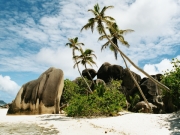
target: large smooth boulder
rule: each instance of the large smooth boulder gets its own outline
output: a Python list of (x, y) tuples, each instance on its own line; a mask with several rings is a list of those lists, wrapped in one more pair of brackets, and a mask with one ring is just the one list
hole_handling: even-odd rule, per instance
[[(128, 70), (126, 69), (124, 69), (124, 72), (122, 80), (122, 86), (126, 87), (126, 88), (128, 91), (133, 89), (135, 86), (136, 88), (136, 86)], [(131, 71), (131, 72), (138, 84), (139, 84), (141, 80), (141, 76)]]
[[(95, 70), (93, 69), (84, 69), (82, 72), (83, 77), (85, 77), (89, 80), (93, 79), (96, 75), (97, 74)], [(90, 76), (88, 75), (90, 74)], [(89, 74), (88, 73), (89, 71)]]
[(134, 106), (133, 111), (137, 112), (148, 113), (152, 113), (151, 110), (152, 108), (152, 111), (157, 108), (156, 106), (151, 103), (149, 103), (149, 104), (151, 108), (149, 108), (149, 107), (144, 101), (140, 101), (142, 102), (139, 102)]
[(109, 79), (109, 81), (112, 77), (112, 79), (117, 80), (122, 80), (124, 74), (124, 70), (122, 66), (116, 65), (110, 65), (108, 68), (108, 72), (107, 70)]
[(97, 73), (97, 79), (101, 79), (105, 81), (107, 83), (109, 81), (108, 68), (111, 64), (107, 62), (106, 62), (104, 63), (103, 63), (101, 67), (99, 69)]
[(121, 80), (123, 76), (123, 67), (122, 67), (118, 65), (111, 65), (110, 63), (106, 62), (99, 68), (99, 69), (97, 73), (97, 77), (98, 79), (102, 79), (103, 80), (107, 83), (112, 79), (117, 80)]
[(15, 99), (10, 106), (9, 110), (8, 110), (7, 114), (58, 114), (60, 110), (59, 103), (60, 105), (60, 100), (62, 93), (64, 85), (64, 77), (63, 72), (61, 69), (57, 69), (52, 67), (46, 71), (37, 79), (29, 82), (23, 85), (20, 89)]

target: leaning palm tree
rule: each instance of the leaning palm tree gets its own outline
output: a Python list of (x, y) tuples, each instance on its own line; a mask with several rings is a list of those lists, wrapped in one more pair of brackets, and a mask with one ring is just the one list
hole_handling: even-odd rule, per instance
[(119, 52), (124, 57), (137, 69), (145, 75), (151, 80), (155, 83), (160, 87), (165, 89), (169, 91), (170, 89), (161, 83), (159, 82), (147, 73), (140, 68), (135, 64), (120, 50), (110, 39), (106, 33), (104, 28), (104, 24), (108, 25), (110, 23), (115, 22), (115, 19), (109, 16), (105, 16), (105, 13), (104, 12), (109, 8), (113, 8), (113, 6), (110, 6), (106, 7), (106, 6), (100, 11), (99, 5), (97, 3), (94, 7), (94, 10), (92, 9), (87, 10), (90, 11), (96, 16), (93, 18), (91, 18), (89, 19), (87, 24), (82, 27), (81, 32), (83, 29), (87, 29), (86, 30), (90, 28), (91, 28), (92, 32), (93, 32), (95, 24), (97, 23), (97, 29), (99, 33), (100, 34), (104, 34), (108, 40), (109, 41), (110, 41), (114, 48), (116, 48)]
[[(75, 51), (77, 50), (78, 52), (81, 48), (82, 50), (81, 45), (85, 45), (82, 43), (78, 42), (78, 37), (75, 38), (69, 39), (68, 38), (69, 42), (70, 43), (66, 43), (66, 46), (70, 46), (68, 47), (72, 48), (73, 59), (75, 62), (76, 67), (77, 65), (78, 71), (79, 73), (81, 77), (82, 77), (86, 84), (90, 92), (92, 93), (92, 91), (89, 85), (85, 79), (82, 75), (79, 68), (77, 60), (75, 56)], [(75, 66), (74, 67), (75, 69)]]
[[(114, 43), (114, 46), (115, 44), (117, 48), (119, 48), (118, 44), (118, 40), (122, 45), (126, 45), (124, 46), (128, 47), (130, 46), (128, 42), (126, 41), (125, 40), (123, 36), (124, 33), (133, 32), (133, 30), (129, 29), (125, 30), (121, 30), (119, 29), (117, 24), (113, 22), (113, 23), (108, 24), (108, 27), (107, 28), (109, 29), (110, 35), (106, 35), (110, 38), (111, 42), (109, 41), (108, 41), (102, 46), (101, 50), (102, 50), (108, 46), (109, 46), (110, 50), (114, 52), (115, 58), (117, 61), (117, 53), (118, 53), (116, 48), (114, 47), (112, 43)], [(124, 62), (127, 69), (130, 74), (131, 77), (136, 85), (142, 96), (144, 100), (147, 104), (149, 107), (150, 108), (151, 108), (149, 104), (140, 87), (136, 80), (132, 74), (128, 66), (127, 65), (126, 61), (123, 56), (124, 55), (120, 54), (123, 59)], [(106, 37), (107, 36), (103, 35), (98, 39), (101, 40), (106, 39)]]
[(77, 61), (74, 66), (78, 65), (80, 62), (84, 67), (85, 65), (85, 69), (86, 69), (88, 74), (92, 81), (92, 83), (94, 83), (93, 79), (90, 74), (87, 68), (87, 64), (89, 64), (91, 67), (93, 63), (95, 65), (97, 66), (94, 60), (93, 61), (93, 57), (97, 58), (95, 54), (93, 53), (94, 51), (90, 49), (86, 49), (84, 52), (82, 48), (80, 48), (80, 53), (82, 53), (78, 56), (74, 56), (74, 59), (78, 60)]
[[(107, 35), (114, 44), (119, 48), (118, 43), (118, 41), (123, 45), (127, 47), (129, 47), (130, 46), (128, 42), (124, 40), (123, 34), (129, 33), (134, 31), (135, 30), (127, 29), (125, 30), (121, 30), (119, 29), (117, 24), (113, 22), (113, 23), (108, 24), (107, 30), (108, 29), (110, 33), (111, 34)], [(118, 50), (112, 45), (110, 41), (108, 41), (103, 45), (102, 46), (101, 51), (107, 47), (109, 46), (109, 49), (114, 52), (115, 59), (117, 60), (117, 58)], [(99, 37), (99, 40), (107, 39), (105, 35), (103, 35)]]
[[(108, 8), (112, 8), (114, 6), (110, 6), (106, 7), (106, 6), (100, 11), (99, 5), (97, 3), (94, 7), (94, 11), (93, 9), (87, 10), (93, 13), (95, 17), (89, 19), (87, 24), (82, 27), (81, 32), (83, 29), (87, 29), (91, 28), (92, 32), (93, 32), (95, 24), (97, 23), (97, 29), (100, 35), (104, 34), (104, 35), (108, 40), (114, 48), (114, 50), (117, 50), (119, 52), (123, 59), (125, 63), (125, 64), (127, 68), (127, 65), (125, 61), (124, 57), (136, 68), (148, 77), (155, 83), (159, 85), (161, 87), (167, 89), (165, 90), (169, 90), (169, 88), (168, 88), (156, 80), (148, 74), (133, 63), (119, 48), (115, 43), (114, 45), (114, 43), (106, 33), (105, 28), (104, 24), (105, 25), (109, 26), (107, 25), (113, 24), (114, 21), (115, 23), (115, 19), (109, 16), (105, 16), (105, 12)], [(137, 86), (139, 86), (139, 85), (133, 76), (131, 72), (128, 67), (128, 70), (130, 74), (136, 85)], [(141, 89), (139, 88), (141, 87), (138, 87), (139, 90), (141, 94), (145, 101), (148, 105), (150, 107)]]

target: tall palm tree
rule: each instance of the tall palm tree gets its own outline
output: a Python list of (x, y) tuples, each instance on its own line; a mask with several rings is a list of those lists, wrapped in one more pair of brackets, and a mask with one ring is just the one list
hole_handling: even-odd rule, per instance
[(140, 68), (135, 64), (120, 50), (110, 39), (106, 33), (104, 28), (104, 24), (108, 24), (107, 25), (110, 23), (115, 22), (115, 19), (109, 16), (105, 16), (105, 11), (109, 8), (113, 8), (113, 6), (110, 6), (106, 7), (106, 6), (100, 11), (99, 5), (97, 3), (94, 7), (94, 10), (92, 9), (87, 10), (90, 11), (94, 14), (95, 17), (89, 19), (87, 24), (82, 27), (81, 32), (83, 29), (87, 29), (86, 30), (90, 28), (91, 28), (92, 32), (93, 32), (95, 24), (96, 22), (97, 24), (97, 29), (99, 33), (100, 34), (104, 34), (108, 40), (109, 41), (110, 41), (114, 48), (116, 48), (122, 56), (126, 58), (133, 66), (145, 75), (151, 80), (155, 83), (160, 87), (165, 89), (169, 91), (170, 89), (161, 83), (159, 82), (147, 73)]
[[(87, 29), (91, 28), (92, 31), (92, 33), (96, 22), (97, 24), (97, 29), (100, 35), (104, 34), (104, 37), (106, 37), (113, 47), (115, 51), (119, 51), (119, 52), (122, 57), (129, 72), (131, 76), (139, 90), (146, 103), (148, 104), (149, 108), (151, 108), (140, 87), (138, 87), (139, 85), (132, 74), (128, 67), (124, 58), (125, 57), (133, 66), (146, 75), (150, 79), (161, 87), (167, 89), (165, 90), (169, 90), (169, 88), (168, 88), (156, 80), (148, 74), (133, 63), (119, 48), (115, 43), (115, 39), (114, 42), (109, 38), (111, 37), (106, 34), (104, 24), (108, 26), (114, 23), (112, 22), (115, 22), (115, 19), (109, 16), (105, 16), (105, 12), (108, 8), (112, 8), (114, 6), (110, 6), (106, 7), (106, 6), (100, 11), (99, 5), (97, 3), (94, 7), (94, 11), (93, 9), (87, 10), (93, 13), (95, 17), (89, 19), (87, 24), (82, 27), (81, 32), (83, 29)], [(110, 27), (110, 30), (113, 30), (113, 27)], [(121, 39), (123, 39), (122, 36)], [(111, 31), (110, 32), (111, 34)]]
[(93, 84), (94, 82), (88, 70), (87, 69), (87, 65), (88, 63), (91, 67), (93, 63), (95, 65), (97, 66), (94, 60), (93, 61), (93, 57), (97, 58), (95, 54), (93, 53), (94, 51), (90, 49), (86, 49), (84, 52), (82, 48), (80, 48), (80, 53), (82, 54), (78, 56), (74, 56), (74, 59), (78, 60), (77, 61), (74, 66), (78, 65), (80, 62), (84, 67), (85, 65), (85, 69), (86, 69), (88, 74), (90, 77), (92, 81)]
[[(108, 27), (107, 28), (109, 29), (110, 35), (106, 35), (111, 39), (111, 42), (110, 41), (108, 41), (102, 46), (101, 50), (102, 50), (108, 46), (109, 46), (110, 50), (114, 52), (115, 56), (115, 59), (117, 59), (117, 55), (118, 51), (117, 50), (113, 45), (114, 44), (110, 43), (113, 42), (117, 47), (118, 48), (119, 48), (118, 44), (118, 40), (122, 45), (124, 45), (128, 47), (130, 46), (128, 42), (126, 41), (125, 40), (123, 36), (124, 33), (133, 32), (133, 30), (129, 29), (125, 30), (121, 30), (119, 29), (117, 24), (113, 22), (113, 23), (108, 24)], [(145, 101), (148, 105), (150, 108), (150, 106), (140, 87), (136, 80), (132, 74), (128, 66), (127, 65), (126, 61), (121, 53), (120, 52), (121, 57), (122, 57), (124, 62), (127, 69), (130, 74), (131, 77), (136, 85), (142, 96)], [(107, 39), (105, 35), (103, 35), (98, 39), (100, 40)]]
[(114, 7), (112, 6), (107, 6), (107, 7), (105, 6), (100, 13), (100, 9), (98, 4), (97, 3), (94, 7), (94, 10), (92, 9), (87, 10), (91, 12), (95, 15), (95, 18), (91, 18), (89, 19), (87, 24), (83, 26), (84, 27), (80, 30), (82, 31), (83, 29), (87, 29), (86, 30), (90, 28), (91, 28), (92, 32), (93, 32), (96, 22), (97, 24), (97, 31), (98, 31), (100, 35), (104, 34), (104, 31), (105, 27), (103, 23), (108, 24), (109, 24), (114, 21), (116, 20), (112, 17), (110, 16), (105, 16), (105, 14), (104, 14), (107, 9), (112, 8)]
[[(77, 50), (78, 52), (81, 48), (82, 50), (81, 45), (85, 45), (82, 43), (78, 42), (78, 37), (75, 38), (69, 39), (68, 38), (69, 42), (70, 43), (66, 43), (66, 46), (70, 46), (68, 47), (72, 48), (73, 60), (75, 61), (75, 65), (77, 66), (80, 76), (82, 77), (86, 84), (90, 92), (92, 93), (92, 91), (89, 85), (85, 79), (82, 75), (79, 68), (77, 60), (75, 56), (75, 51)], [(75, 66), (74, 67), (75, 69)]]
[[(113, 22), (113, 23), (108, 24), (107, 30), (108, 29), (110, 33), (111, 34), (107, 35), (114, 44), (119, 48), (118, 43), (118, 41), (123, 45), (127, 47), (129, 47), (130, 46), (128, 42), (124, 40), (123, 34), (130, 33), (128, 32), (133, 32), (134, 30), (129, 29), (125, 30), (121, 30), (119, 29), (117, 24)], [(110, 41), (108, 41), (102, 46), (101, 51), (107, 47), (108, 45), (110, 49), (110, 50), (114, 52), (115, 59), (117, 60), (117, 58), (118, 50), (112, 45)], [(103, 35), (99, 37), (99, 40), (107, 39), (105, 35)]]

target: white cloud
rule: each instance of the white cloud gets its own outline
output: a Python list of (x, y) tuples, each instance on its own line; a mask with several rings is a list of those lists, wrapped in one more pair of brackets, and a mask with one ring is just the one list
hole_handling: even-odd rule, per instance
[[(179, 28), (178, 21), (179, 23), (179, 6), (175, 0), (160, 0), (156, 1), (148, 0), (127, 0), (123, 1), (115, 0), (110, 1), (98, 0), (89, 0), (85, 1), (81, 0), (66, 0), (68, 1), (61, 0), (59, 5), (60, 9), (56, 14), (50, 14), (51, 8), (58, 8), (51, 6), (55, 3), (47, 3), (43, 6), (49, 8), (40, 12), (33, 5), (34, 12), (32, 16), (27, 13), (22, 13), (21, 18), (17, 12), (14, 12), (14, 17), (9, 20), (2, 20), (2, 28), (7, 28), (2, 30), (6, 36), (4, 41), (2, 41), (2, 47), (8, 50), (1, 50), (0, 55), (2, 59), (0, 62), (1, 67), (0, 71), (24, 71), (37, 72), (41, 73), (51, 66), (57, 67), (62, 69), (68, 77), (73, 78), (78, 75), (77, 69), (73, 69), (72, 53), (70, 48), (64, 48), (68, 38), (73, 38), (79, 35), (79, 41), (86, 44), (86, 48), (90, 48), (94, 50), (98, 58), (96, 61), (98, 66), (98, 68), (94, 67), (96, 70), (105, 62), (109, 62), (112, 64), (116, 64), (124, 66), (122, 59), (119, 56), (117, 61), (115, 60), (112, 52), (106, 50), (102, 52), (100, 50), (102, 44), (107, 41), (97, 42), (99, 36), (96, 31), (92, 34), (90, 30), (79, 33), (82, 26), (86, 24), (88, 19), (94, 16), (86, 10), (93, 8), (94, 4), (99, 3), (100, 7), (111, 5), (115, 5), (113, 9), (107, 10), (107, 15), (110, 15), (114, 17), (119, 25), (121, 29), (134, 29), (135, 32), (125, 35), (125, 39), (130, 43), (130, 48), (119, 45), (122, 51), (126, 54), (137, 64), (142, 61), (147, 61), (148, 64), (144, 65), (144, 69), (154, 74), (163, 69), (163, 62), (159, 65), (153, 65), (150, 60), (158, 60), (158, 62), (163, 59), (158, 59), (160, 55), (167, 54), (171, 55), (177, 51), (173, 47), (179, 46), (180, 42), (179, 38), (180, 34), (176, 28)], [(24, 22), (25, 23), (17, 23), (22, 17)], [(84, 70), (82, 66), (80, 70)], [(6, 54), (11, 54), (10, 57)], [(40, 18), (36, 18), (37, 15)]]
[(0, 75), (0, 91), (4, 91), (10, 94), (11, 95), (15, 95), (18, 91), (20, 88), (20, 87), (17, 83), (12, 80), (11, 79), (9, 76), (4, 76)]
[[(168, 70), (171, 71), (173, 69), (173, 65), (171, 63), (172, 60), (167, 59), (163, 59), (160, 63), (154, 64), (145, 64), (143, 68), (144, 71), (151, 75), (160, 74), (158, 73), (163, 74), (164, 74), (164, 72)], [(136, 73), (140, 75), (142, 76), (140, 77), (144, 77), (146, 76), (132, 66), (130, 66), (130, 69)], [(179, 55), (177, 56), (175, 57), (180, 60), (180, 55)]]

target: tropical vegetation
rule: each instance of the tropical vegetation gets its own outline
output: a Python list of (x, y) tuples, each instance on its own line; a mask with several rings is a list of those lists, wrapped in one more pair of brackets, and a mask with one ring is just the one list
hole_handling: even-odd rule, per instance
[[(95, 83), (91, 77), (91, 81), (89, 84), (87, 79), (83, 77), (80, 70), (78, 65), (80, 64), (84, 65), (84, 66), (87, 71), (89, 76), (91, 76), (87, 69), (87, 63), (91, 66), (96, 64), (92, 57), (96, 57), (93, 50), (89, 49), (83, 50), (81, 46), (85, 44), (78, 42), (78, 37), (73, 39), (69, 39), (69, 41), (66, 45), (72, 48), (73, 54), (73, 60), (75, 61), (74, 68), (77, 66), (79, 73), (81, 76), (80, 81), (78, 81), (80, 85), (74, 82), (71, 82), (67, 80), (65, 82), (65, 91), (62, 96), (68, 105), (66, 108), (67, 116), (86, 116), (109, 115), (115, 115), (120, 110), (126, 106), (127, 108), (125, 95), (121, 92), (121, 85), (115, 81), (113, 81), (109, 84), (107, 86), (102, 84), (96, 85), (94, 90), (90, 89), (90, 83)], [(160, 87), (168, 92), (170, 89), (163, 84), (159, 82), (151, 76), (134, 64), (120, 49), (118, 42), (128, 47), (130, 46), (128, 42), (124, 39), (123, 34), (134, 31), (130, 29), (125, 30), (121, 30), (118, 26), (114, 18), (110, 16), (105, 16), (105, 11), (108, 9), (113, 8), (113, 6), (105, 6), (101, 11), (98, 4), (96, 4), (93, 9), (87, 10), (93, 13), (94, 17), (89, 19), (87, 24), (82, 27), (81, 31), (85, 29), (85, 30), (90, 29), (93, 33), (95, 26), (100, 36), (98, 40), (107, 40), (100, 50), (102, 50), (108, 47), (114, 52), (115, 59), (117, 59), (118, 51), (122, 58), (129, 73), (134, 82), (147, 105), (151, 108), (139, 85), (134, 77), (131, 72), (127, 64), (126, 60)], [(139, 102), (139, 97), (135, 95), (135, 97), (131, 97), (131, 104), (135, 105), (138, 100)], [(86, 94), (86, 86), (88, 87), (88, 91), (92, 94)], [(79, 51), (81, 55), (76, 55), (74, 51)], [(81, 79), (85, 80), (83, 81), (82, 83)], [(84, 81), (86, 85), (84, 84)]]
[(93, 93), (87, 96), (84, 92), (85, 86), (86, 86), (84, 81), (80, 78), (79, 77), (78, 83), (69, 80), (65, 80), (64, 92), (63, 92), (61, 100), (64, 104), (68, 104), (66, 108), (65, 109), (66, 114), (67, 112), (67, 116), (76, 117), (80, 117), (85, 116), (89, 117), (94, 116), (113, 116), (117, 115), (119, 111), (126, 108), (126, 99), (124, 95), (118, 88), (122, 84), (118, 81), (113, 81), (113, 80), (106, 86), (102, 84), (97, 85), (94, 90)]
[(171, 65), (172, 64), (174, 69), (165, 71), (164, 76), (163, 74), (161, 82), (166, 85), (166, 86), (170, 88), (170, 91), (167, 91), (163, 89), (163, 95), (166, 99), (167, 97), (169, 102), (170, 100), (175, 107), (175, 111), (176, 110), (180, 109), (180, 60), (176, 59), (172, 59)]

